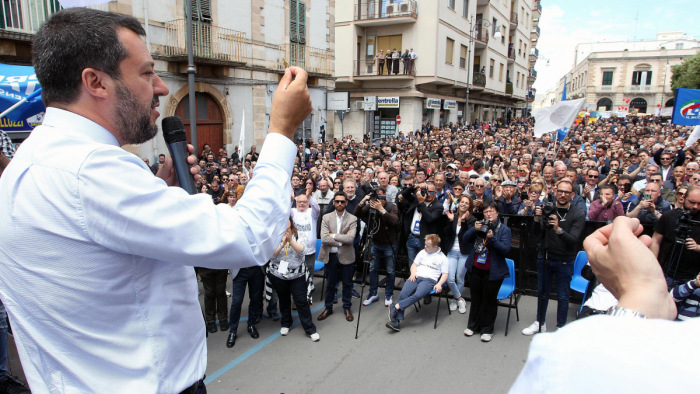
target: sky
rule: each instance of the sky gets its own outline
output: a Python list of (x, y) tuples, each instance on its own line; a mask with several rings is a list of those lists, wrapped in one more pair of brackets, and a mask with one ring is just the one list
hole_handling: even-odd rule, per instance
[(544, 95), (548, 90), (556, 87), (560, 78), (573, 67), (575, 44), (586, 42), (654, 40), (658, 31), (676, 31), (681, 30), (696, 39), (700, 39), (700, 25), (697, 21), (697, 11), (700, 6), (699, 0), (588, 0), (584, 1), (574, 0), (542, 0), (542, 13), (539, 24), (541, 33), (537, 46), (541, 57), (537, 62), (535, 68), (539, 75), (534, 85), (538, 96)]

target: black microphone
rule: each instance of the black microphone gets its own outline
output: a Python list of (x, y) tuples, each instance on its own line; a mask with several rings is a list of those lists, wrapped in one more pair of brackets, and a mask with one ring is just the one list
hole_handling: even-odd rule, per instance
[(165, 117), (162, 121), (163, 136), (173, 161), (173, 165), (175, 170), (176, 176), (180, 186), (191, 195), (196, 194), (196, 189), (187, 159), (189, 153), (187, 148), (186, 133), (182, 119), (177, 116)]

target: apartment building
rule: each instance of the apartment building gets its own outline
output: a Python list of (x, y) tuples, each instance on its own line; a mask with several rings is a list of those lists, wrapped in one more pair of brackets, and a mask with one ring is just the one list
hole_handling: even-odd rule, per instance
[[(317, 139), (321, 130), (333, 133), (333, 124), (327, 124), (327, 118), (334, 113), (326, 111), (326, 92), (335, 88), (332, 76), (335, 43), (334, 16), (335, 0), (237, 0), (233, 2), (222, 0), (192, 0), (195, 74), (197, 140), (198, 150), (207, 142), (215, 151), (224, 146), (230, 154), (238, 143), (243, 119), (247, 150), (251, 144), (261, 145), (267, 133), (272, 97), (285, 66), (299, 65), (309, 72), (309, 87), (314, 110), (299, 129), (297, 139), (309, 138)], [(180, 115), (183, 119), (190, 139), (190, 126), (187, 72), (186, 19), (184, 0), (118, 0), (91, 7), (134, 16), (143, 23), (148, 33), (147, 44), (156, 63), (156, 70), (170, 90), (170, 95), (161, 99), (160, 116)], [(15, 64), (31, 64), (30, 42), (40, 24), (61, 7), (57, 0), (4, 0), (0, 5), (0, 61)], [(155, 159), (159, 153), (168, 153), (160, 134), (151, 142), (126, 148), (139, 156)]]
[[(428, 122), (433, 125), (519, 116), (523, 109), (531, 81), (527, 78), (531, 67), (532, 32), (538, 2), (530, 0), (354, 0), (336, 3), (336, 48), (344, 48), (336, 52), (335, 73), (336, 90), (350, 92), (350, 109), (344, 120), (345, 132), (358, 139), (366, 134), (376, 138), (416, 130)], [(387, 75), (386, 62), (380, 74), (380, 60), (376, 57), (394, 49), (403, 52), (412, 49), (417, 55), (414, 68), (405, 74), (402, 60), (397, 74)], [(340, 130), (340, 121), (336, 115), (336, 130)]]
[(674, 105), (674, 96), (671, 86), (672, 66), (682, 63), (684, 59), (696, 55), (700, 50), (700, 42), (680, 31), (657, 32), (655, 40), (585, 43), (576, 45), (575, 65), (560, 80), (558, 85), (551, 95), (546, 96), (540, 106), (549, 106), (561, 100), (565, 84), (568, 99), (586, 98), (587, 108), (591, 110), (614, 111), (647, 114), (654, 114), (656, 110)]

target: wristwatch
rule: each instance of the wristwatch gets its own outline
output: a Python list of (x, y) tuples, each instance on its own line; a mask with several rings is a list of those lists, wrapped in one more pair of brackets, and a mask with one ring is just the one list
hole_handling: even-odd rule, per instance
[(637, 318), (647, 319), (645, 315), (639, 312), (629, 309), (622, 307), (616, 306), (612, 306), (606, 311), (606, 315), (618, 317)]

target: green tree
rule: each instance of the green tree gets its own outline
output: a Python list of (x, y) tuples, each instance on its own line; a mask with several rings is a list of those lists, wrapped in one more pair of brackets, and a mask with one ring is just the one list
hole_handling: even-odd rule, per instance
[(694, 56), (686, 59), (681, 64), (672, 67), (672, 77), (671, 82), (673, 91), (675, 92), (677, 88), (683, 88), (700, 89), (700, 52)]

